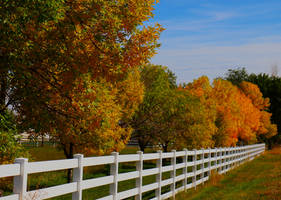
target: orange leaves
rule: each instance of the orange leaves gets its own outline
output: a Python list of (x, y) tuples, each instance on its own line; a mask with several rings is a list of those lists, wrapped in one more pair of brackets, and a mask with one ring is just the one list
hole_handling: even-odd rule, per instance
[(245, 82), (241, 82), (241, 89), (233, 85), (229, 81), (218, 79), (213, 81), (213, 86), (210, 85), (207, 77), (202, 77), (187, 85), (185, 89), (189, 90), (194, 95), (200, 98), (202, 103), (208, 106), (208, 113), (215, 113), (215, 124), (218, 129), (216, 133), (213, 137), (217, 146), (235, 146), (237, 142), (252, 143), (256, 141), (259, 134), (267, 134), (271, 136), (276, 134), (276, 126), (271, 124), (270, 119), (271, 114), (270, 114), (265, 111), (269, 105), (269, 100), (262, 97), (262, 94), (257, 86), (251, 83)]
[(130, 119), (134, 113), (137, 109), (140, 103), (142, 103), (143, 99), (144, 91), (143, 83), (141, 83), (140, 78), (140, 73), (137, 69), (133, 69), (122, 82), (118, 83), (119, 93), (118, 91), (117, 99), (121, 106), (123, 115), (126, 120)]
[(240, 85), (241, 90), (247, 95), (247, 97), (251, 99), (252, 102), (255, 107), (261, 110), (264, 110), (268, 108), (270, 104), (269, 103), (269, 99), (267, 98), (263, 98), (263, 96), (259, 89), (257, 85), (254, 84), (249, 82), (243, 81)]
[[(159, 47), (158, 40), (160, 34), (163, 30), (159, 24), (144, 27), (143, 22), (153, 17), (154, 0), (120, 0), (116, 1), (100, 0), (71, 0), (67, 1), (55, 0), (48, 0), (46, 4), (34, 1), (34, 5), (29, 5), (29, 2), (21, 1), (17, 3), (28, 10), (25, 14), (26, 23), (21, 21), (21, 15), (16, 15), (19, 24), (10, 23), (9, 16), (6, 21), (21, 32), (18, 36), (13, 33), (11, 39), (5, 38), (12, 50), (18, 49), (12, 61), (8, 66), (13, 66), (8, 69), (15, 74), (15, 85), (16, 91), (21, 100), (17, 105), (17, 111), (28, 126), (56, 136), (64, 148), (66, 155), (71, 157), (71, 153), (85, 151), (102, 153), (123, 148), (131, 133), (130, 125), (120, 126), (124, 121), (130, 119), (143, 99), (143, 86), (140, 81), (139, 68), (155, 54), (155, 48)], [(41, 10), (32, 10), (29, 6), (34, 7), (38, 6)], [(37, 15), (43, 13), (40, 19)]]
[(259, 121), (258, 126), (255, 127), (255, 130), (259, 136), (260, 134), (265, 135), (265, 137), (269, 138), (277, 134), (277, 128), (275, 124), (271, 124), (270, 117), (271, 119), (271, 113), (266, 112), (266, 111), (270, 105), (269, 100), (268, 98), (264, 98), (257, 85), (254, 84), (249, 82), (243, 81), (240, 85), (241, 88), (245, 94), (251, 101), (253, 105), (256, 109), (258, 113), (258, 115)]
[[(73, 143), (75, 152), (85, 152), (86, 154), (92, 152), (103, 153), (122, 148), (127, 141), (131, 132), (130, 128), (125, 129), (119, 126), (119, 122), (123, 115), (121, 111), (126, 108), (117, 102), (118, 91), (112, 84), (103, 79), (96, 81), (91, 80), (90, 74), (85, 74), (75, 81), (73, 90), (69, 94), (72, 98), (71, 104), (66, 111), (69, 116), (75, 116), (75, 118), (66, 120), (63, 118), (57, 118), (57, 124), (56, 129), (57, 135), (64, 144)], [(63, 98), (57, 101), (57, 106), (64, 107), (66, 106)], [(70, 127), (67, 129), (63, 129), (59, 128), (61, 123), (65, 127)]]

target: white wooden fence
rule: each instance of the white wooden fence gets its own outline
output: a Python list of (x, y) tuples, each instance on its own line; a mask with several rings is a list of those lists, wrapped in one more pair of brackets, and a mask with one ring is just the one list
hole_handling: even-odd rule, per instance
[[(16, 159), (14, 164), (0, 165), (0, 182), (2, 177), (14, 177), (14, 187), (13, 194), (8, 196), (0, 197), (0, 200), (17, 200), (40, 199), (45, 199), (72, 193), (72, 200), (82, 200), (82, 190), (110, 184), (110, 195), (99, 199), (100, 200), (115, 200), (124, 199), (130, 197), (134, 197), (139, 200), (142, 199), (142, 194), (149, 191), (155, 191), (155, 197), (151, 199), (166, 199), (170, 197), (174, 198), (176, 193), (196, 186), (203, 183), (208, 180), (212, 170), (216, 170), (220, 173), (224, 173), (236, 166), (259, 155), (265, 151), (265, 144), (257, 144), (240, 147), (207, 149), (195, 150), (174, 151), (166, 153), (161, 152), (144, 154), (140, 151), (138, 154), (120, 155), (114, 151), (110, 156), (90, 157), (84, 157), (80, 154), (75, 155), (73, 159), (57, 160), (53, 161), (31, 162), (24, 158), (20, 158)], [(27, 191), (27, 184), (28, 174), (60, 170), (73, 169), (73, 182), (65, 184), (32, 191)], [(110, 163), (110, 175), (98, 178), (83, 180), (83, 167), (102, 165), (106, 165)], [(118, 182), (130, 179), (136, 179), (135, 188), (126, 191), (118, 192)], [(136, 162), (136, 171), (125, 173), (118, 173), (118, 163)], [(143, 169), (143, 161), (156, 160), (156, 167), (151, 169)], [(143, 177), (151, 175), (156, 175), (155, 182), (147, 185), (143, 185)], [(164, 191), (160, 192), (163, 186), (170, 186), (170, 191), (163, 194)], [(170, 178), (163, 180), (162, 175), (166, 172), (170, 172)], [(170, 160), (170, 165), (162, 166), (163, 159)]]

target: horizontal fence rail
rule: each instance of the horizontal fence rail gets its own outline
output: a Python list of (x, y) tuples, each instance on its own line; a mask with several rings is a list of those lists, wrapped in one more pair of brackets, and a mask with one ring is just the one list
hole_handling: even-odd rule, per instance
[[(144, 192), (155, 191), (155, 195), (152, 199), (158, 200), (173, 197), (179, 192), (192, 188), (207, 181), (214, 170), (221, 174), (224, 173), (246, 161), (251, 160), (265, 151), (265, 144), (257, 144), (240, 147), (222, 148), (208, 149), (176, 151), (165, 153), (161, 151), (154, 153), (143, 154), (143, 152), (138, 152), (137, 154), (121, 155), (114, 151), (110, 156), (89, 157), (85, 157), (81, 154), (76, 154), (73, 159), (35, 162), (29, 162), (24, 158), (20, 158), (16, 159), (14, 164), (0, 165), (0, 178), (10, 177), (14, 178), (14, 184), (13, 194), (8, 196), (0, 197), (0, 200), (15, 200), (46, 199), (72, 193), (72, 200), (81, 200), (83, 190), (110, 184), (109, 195), (98, 200), (114, 200), (125, 199), (131, 197), (135, 197), (135, 199), (141, 200)], [(29, 174), (62, 170), (73, 169), (73, 182), (65, 184), (31, 191), (27, 191), (27, 180)], [(110, 175), (102, 177), (84, 180), (83, 177), (83, 168), (89, 166), (106, 165), (110, 164)], [(128, 162), (136, 162), (136, 170), (131, 172), (123, 173), (118, 172), (118, 164)], [(118, 182), (123, 181), (130, 180), (135, 179), (135, 188), (120, 192), (118, 190)], [(155, 175), (155, 182), (147, 185), (143, 185), (143, 177)], [(149, 169), (143, 169), (144, 161), (151, 161), (156, 163), (156, 167)], [(169, 179), (163, 179), (163, 173), (170, 173)], [(162, 188), (166, 186), (170, 187), (168, 191)], [(165, 167), (165, 162), (170, 164)]]

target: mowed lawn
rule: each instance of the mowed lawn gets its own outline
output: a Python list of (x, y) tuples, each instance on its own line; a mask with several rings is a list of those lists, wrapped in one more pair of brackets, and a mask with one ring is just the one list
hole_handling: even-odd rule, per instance
[(177, 200), (281, 200), (281, 148), (279, 147), (267, 152), (261, 156), (252, 161), (243, 164), (237, 168), (230, 171), (226, 174), (222, 176), (217, 174), (213, 176), (209, 182), (203, 186), (197, 187), (197, 190), (191, 189), (184, 193), (177, 195)]

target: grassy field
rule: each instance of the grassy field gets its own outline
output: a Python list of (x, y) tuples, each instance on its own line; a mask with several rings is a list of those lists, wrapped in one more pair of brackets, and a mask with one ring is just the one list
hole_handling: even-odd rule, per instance
[(203, 186), (198, 187), (197, 190), (191, 189), (184, 193), (177, 195), (177, 200), (281, 200), (281, 148), (276, 148), (272, 150), (267, 152), (263, 155), (250, 162), (248, 162), (222, 176), (217, 174), (213, 176), (209, 182)]
[[(191, 189), (184, 193), (177, 195), (176, 199), (181, 200), (217, 200), (234, 200), (238, 199), (255, 200), (259, 199), (270, 200), (281, 200), (281, 148), (276, 148), (275, 150), (269, 151), (260, 157), (250, 162), (244, 164), (236, 169), (232, 170), (223, 176), (214, 173), (210, 181), (204, 186), (197, 187), (197, 190)], [(63, 184), (67, 182), (66, 170), (61, 171), (33, 174), (28, 176), (28, 190), (31, 190)], [(37, 161), (61, 159), (65, 159), (63, 152), (60, 150), (47, 145), (43, 147), (29, 147), (28, 150), (32, 157), (32, 161)], [(109, 175), (109, 165), (104, 165), (102, 166), (84, 168), (84, 179), (88, 179), (98, 177)], [(103, 186), (83, 191), (83, 199), (85, 200), (98, 198), (109, 195), (109, 186)], [(118, 186), (118, 191), (124, 191), (135, 187), (135, 179), (120, 182)], [(126, 163), (119, 166), (119, 173), (135, 171), (136, 167), (135, 163)], [(8, 181), (4, 184), (0, 184), (0, 189), (4, 190), (5, 195), (10, 194), (12, 189), (12, 183)], [(135, 147), (128, 147), (120, 153), (123, 154), (135, 153), (138, 149)], [(144, 184), (154, 183), (156, 178), (154, 174), (153, 176), (144, 177)], [(157, 167), (155, 162), (144, 162), (144, 169)], [(71, 199), (71, 194), (51, 199), (62, 200)], [(154, 191), (144, 194), (143, 199), (148, 199), (154, 196)], [(163, 180), (170, 177), (169, 173), (163, 174)], [(148, 152), (152, 152), (152, 149), (148, 149)], [(166, 188), (168, 192), (170, 188)]]

